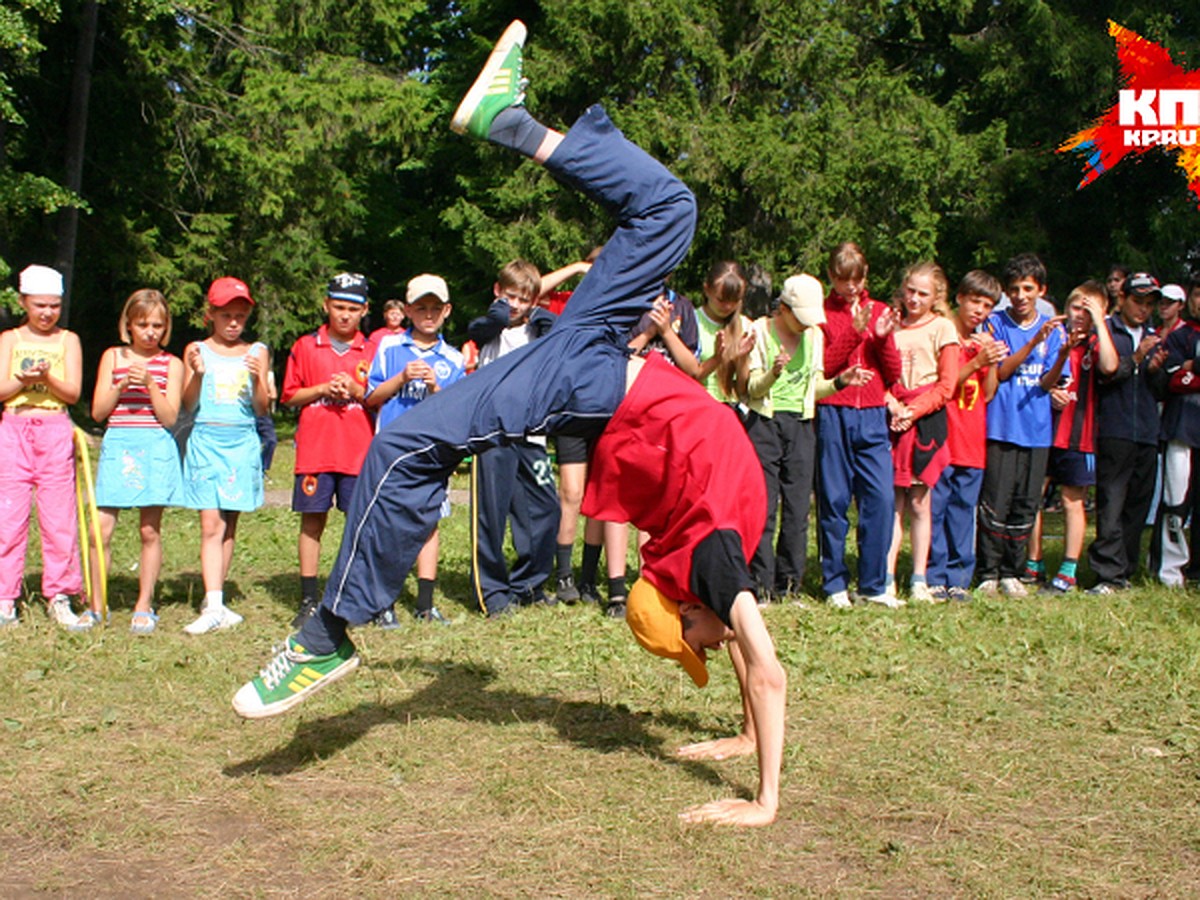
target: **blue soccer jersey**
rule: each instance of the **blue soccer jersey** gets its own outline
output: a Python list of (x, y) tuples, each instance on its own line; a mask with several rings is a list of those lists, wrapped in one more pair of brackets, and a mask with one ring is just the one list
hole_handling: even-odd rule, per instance
[[(419, 347), (413, 340), (409, 330), (385, 337), (377, 348), (368, 377), (367, 394), (371, 393), (387, 380), (401, 373), (411, 361), (424, 361), (434, 370), (439, 391), (464, 376), (465, 368), (463, 355), (439, 336), (437, 344), (428, 348)], [(376, 432), (380, 431), (396, 418), (430, 395), (425, 381), (413, 380), (408, 382), (379, 409), (376, 421)]]
[[(1039, 386), (1042, 375), (1053, 366), (1064, 340), (1062, 328), (1054, 328), (1046, 339), (1033, 348), (1026, 359), (1008, 379), (1000, 382), (994, 398), (987, 406), (987, 438), (1029, 448), (1051, 447), (1053, 435), (1051, 396)], [(1027, 344), (1049, 319), (1040, 313), (1029, 325), (1020, 326), (1012, 318), (1007, 309), (992, 314), (982, 327), (996, 339), (1007, 344), (1010, 354), (1018, 351)], [(1062, 368), (1061, 378), (1069, 378), (1070, 368), (1068, 360)]]

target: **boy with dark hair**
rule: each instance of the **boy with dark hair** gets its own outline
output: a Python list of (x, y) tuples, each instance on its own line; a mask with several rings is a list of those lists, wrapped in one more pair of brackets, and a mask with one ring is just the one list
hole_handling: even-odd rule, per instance
[(1116, 312), (1107, 321), (1119, 359), (1116, 371), (1098, 384), (1096, 427), (1096, 516), (1095, 537), (1088, 551), (1089, 564), (1098, 581), (1090, 593), (1109, 594), (1128, 587), (1139, 562), (1142, 531), (1153, 500), (1158, 445), (1161, 426), (1156, 402), (1165, 392), (1167, 376), (1162, 367), (1168, 355), (1149, 320), (1160, 293), (1160, 283), (1149, 273), (1137, 272), (1126, 279)]
[[(385, 336), (377, 348), (368, 379), (367, 406), (378, 411), (377, 430), (382, 430), (398, 417), (461, 378), (465, 370), (462, 355), (444, 340), (440, 331), (452, 309), (447, 284), (439, 275), (421, 274), (408, 281), (403, 313), (411, 325), (398, 334)], [(436, 523), (417, 557), (417, 597), (414, 614), (419, 621), (443, 622), (447, 621), (432, 603), (438, 567), (439, 535)], [(394, 603), (376, 617), (376, 623), (385, 628), (398, 627)], [(448, 496), (440, 510), (441, 519), (451, 515)]]
[[(471, 580), (473, 593), (481, 611), (491, 619), (508, 613), (523, 605), (547, 601), (543, 589), (554, 563), (560, 505), (544, 436), (529, 435), (475, 455), (471, 467)], [(517, 259), (502, 267), (493, 288), (494, 300), (486, 314), (473, 320), (468, 327), (469, 338), (478, 346), (480, 371), (509, 353), (544, 336), (557, 319), (536, 304), (541, 291), (540, 274), (532, 263)], [(512, 543), (518, 557), (510, 573), (504, 550), (505, 530), (511, 519)]]
[(964, 276), (956, 291), (955, 323), (960, 339), (959, 349), (960, 361), (956, 393), (947, 405), (947, 433), (950, 461), (934, 488), (931, 500), (931, 543), (927, 579), (935, 601), (968, 601), (975, 568), (976, 512), (986, 464), (987, 406), (997, 390), (997, 365), (1007, 353), (1006, 346), (978, 330), (991, 313), (1002, 291), (999, 282), (986, 271), (974, 270)]
[(302, 515), (298, 546), (302, 604), (292, 626), (298, 629), (318, 604), (317, 579), (321, 540), (334, 502), (344, 514), (374, 430), (372, 417), (363, 404), (369, 367), (375, 347), (358, 330), (369, 301), (367, 278), (357, 273), (341, 273), (329, 282), (324, 303), (327, 320), (319, 329), (296, 340), (288, 358), (280, 399), (285, 406), (301, 409), (295, 435), (296, 454), (292, 509)]
[[(695, 201), (688, 189), (658, 163), (626, 140), (599, 107), (590, 108), (565, 136), (537, 123), (522, 107), (520, 68), (524, 26), (511, 24), (455, 116), (453, 127), (521, 151), (616, 214), (618, 227), (553, 330), (418, 406), (375, 439), (368, 455), (338, 558), (318, 612), (233, 700), (237, 713), (252, 718), (280, 714), (354, 668), (359, 661), (345, 629), (370, 619), (383, 598), (394, 595), (436, 516), (448, 475), (464, 456), (531, 433), (599, 433), (584, 514), (631, 521), (651, 534), (644, 550), (642, 600), (630, 599), (631, 629), (654, 652), (679, 658), (701, 684), (705, 651), (728, 643), (742, 690), (746, 729), (738, 737), (690, 745), (679, 752), (689, 759), (718, 759), (756, 752), (760, 764), (757, 798), (714, 801), (683, 813), (685, 820), (744, 825), (767, 825), (777, 815), (787, 681), (753, 596), (746, 562), (761, 534), (765, 501), (761, 471), (733, 413), (707, 397), (702, 388), (658, 358), (629, 361), (624, 336), (662, 289), (662, 279), (684, 258), (695, 229)], [(729, 434), (718, 447), (711, 434)]]
[(1070, 376), (1069, 363), (1051, 379), (1049, 369), (1065, 339), (1061, 326), (1065, 316), (1046, 317), (1038, 312), (1036, 302), (1045, 292), (1047, 279), (1045, 267), (1037, 256), (1026, 252), (1008, 261), (1001, 277), (1012, 306), (989, 316), (985, 325), (987, 332), (1004, 345), (1008, 354), (998, 366), (998, 388), (987, 412), (987, 456), (978, 514), (978, 556), (979, 590), (987, 595), (1002, 591), (1010, 597), (1025, 597), (1028, 592), (1019, 579), (1024, 572), (1029, 538), (1039, 505), (1052, 436), (1052, 411), (1049, 391), (1061, 375)]

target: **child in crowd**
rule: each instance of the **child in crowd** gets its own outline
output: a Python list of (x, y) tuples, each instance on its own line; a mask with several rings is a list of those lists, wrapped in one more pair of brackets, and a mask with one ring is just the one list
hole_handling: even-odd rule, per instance
[(849, 505), (853, 499), (857, 503), (858, 590), (865, 601), (893, 608), (903, 605), (886, 587), (887, 556), (893, 522), (892, 457), (885, 396), (886, 386), (900, 380), (901, 359), (892, 335), (896, 323), (890, 307), (869, 297), (867, 287), (868, 264), (860, 247), (847, 241), (831, 251), (827, 271), (833, 287), (824, 302), (824, 376), (835, 377), (854, 365), (867, 370), (872, 376), (863, 383), (817, 401), (818, 435), (818, 518), (822, 557), (823, 587), (831, 607), (850, 608), (849, 572), (845, 557)]
[(1142, 532), (1152, 503), (1156, 474), (1157, 449), (1161, 430), (1157, 401), (1165, 392), (1167, 377), (1163, 367), (1168, 355), (1149, 320), (1160, 293), (1160, 283), (1151, 275), (1140, 271), (1126, 279), (1117, 312), (1106, 320), (1119, 360), (1115, 373), (1099, 381), (1097, 392), (1096, 433), (1096, 516), (1095, 537), (1088, 551), (1089, 566), (1098, 580), (1091, 593), (1108, 595), (1128, 586), (1139, 562)]
[(573, 291), (558, 289), (572, 278), (585, 275), (603, 247), (594, 247), (584, 259), (569, 264), (561, 268), (542, 275), (540, 281), (540, 291), (537, 301), (538, 306), (557, 316), (563, 312)]
[(702, 383), (713, 397), (721, 402), (737, 406), (743, 401), (748, 375), (748, 357), (753, 341), (752, 322), (741, 311), (748, 283), (740, 266), (735, 261), (719, 261), (711, 267), (703, 287), (704, 301), (696, 313), (702, 362), (694, 370), (689, 364), (685, 369)]
[(344, 512), (374, 431), (372, 417), (364, 405), (368, 370), (375, 348), (359, 329), (368, 307), (368, 282), (360, 273), (340, 273), (328, 283), (324, 305), (326, 323), (293, 343), (285, 371), (281, 400), (288, 407), (300, 410), (295, 437), (295, 458), (292, 509), (301, 515), (298, 551), (301, 601), (292, 627), (299, 627), (318, 603), (317, 581), (321, 541), (333, 503)]
[(33, 264), (19, 274), (20, 303), (25, 312), (25, 323), (0, 335), (0, 400), (5, 406), (0, 422), (0, 477), (0, 627), (18, 624), (16, 602), (22, 593), (25, 555), (32, 501), (36, 490), (43, 559), (42, 590), (50, 617), (65, 628), (77, 627), (78, 619), (71, 608), (69, 595), (81, 592), (75, 485), (74, 427), (66, 407), (78, 401), (82, 388), (82, 353), (78, 335), (57, 325), (62, 312), (63, 278), (57, 270)]
[[(1087, 282), (1074, 289), (1068, 297), (1065, 306), (1067, 336), (1046, 379), (1054, 381), (1064, 367), (1071, 373), (1051, 390), (1054, 419), (1053, 442), (1049, 453), (1047, 487), (1053, 482), (1060, 485), (1064, 515), (1064, 556), (1056, 574), (1046, 587), (1047, 592), (1066, 593), (1075, 590), (1078, 561), (1081, 557), (1086, 527), (1085, 501), (1088, 489), (1096, 483), (1094, 447), (1095, 389), (1097, 378), (1109, 378), (1117, 369), (1117, 354), (1105, 320), (1106, 295), (1103, 286), (1095, 282)], [(1035, 527), (1031, 535), (1027, 571), (1036, 578), (1044, 575), (1042, 537), (1042, 513), (1039, 508)]]
[[(750, 565), (760, 602), (801, 592), (807, 558), (808, 520), (816, 466), (816, 400), (870, 375), (852, 367), (833, 380), (823, 378), (823, 334), (819, 326), (825, 322), (822, 287), (814, 276), (803, 274), (787, 278), (773, 314), (754, 322), (755, 337), (749, 363), (747, 389), (750, 410), (748, 432), (765, 475), (768, 523)], [(774, 534), (777, 511), (780, 515), (778, 537)]]
[(755, 752), (760, 768), (756, 797), (715, 800), (682, 813), (683, 821), (752, 826), (768, 825), (777, 815), (785, 720), (786, 677), (751, 591), (746, 561), (761, 534), (764, 489), (751, 444), (728, 411), (713, 403), (695, 383), (656, 358), (629, 360), (615, 335), (628, 331), (660, 292), (662, 279), (685, 255), (695, 227), (695, 198), (664, 168), (625, 139), (598, 106), (587, 111), (566, 136), (543, 127), (520, 106), (522, 24), (512, 24), (455, 116), (454, 125), (527, 154), (616, 214), (618, 227), (556, 327), (543, 339), (515, 351), (414, 409), (405, 428), (386, 429), (372, 444), (353, 502), (356, 512), (318, 614), (234, 698), (235, 711), (248, 718), (278, 715), (354, 669), (359, 659), (345, 633), (348, 623), (365, 621), (403, 578), (434, 517), (449, 474), (463, 456), (532, 431), (602, 433), (597, 441), (584, 512), (601, 518), (627, 519), (651, 533), (643, 552), (642, 577), (630, 592), (628, 621), (638, 641), (651, 652), (680, 661), (699, 686), (707, 682), (706, 654), (727, 642), (741, 689), (745, 721), (741, 735), (688, 745), (677, 752), (687, 760), (721, 759)]
[[(1167, 353), (1164, 368), (1169, 379), (1162, 417), (1162, 436), (1166, 443), (1162, 469), (1162, 498), (1157, 517), (1151, 557), (1153, 573), (1162, 584), (1171, 587), (1183, 587), (1186, 579), (1195, 577), (1195, 568), (1200, 560), (1200, 482), (1194, 480), (1200, 473), (1200, 357), (1200, 279), (1189, 283), (1182, 317), (1165, 339)], [(1168, 285), (1163, 287), (1160, 309), (1168, 303)], [(1189, 517), (1192, 522), (1190, 536), (1183, 534)]]
[(1170, 283), (1162, 286), (1157, 312), (1159, 325), (1158, 330), (1164, 342), (1168, 339), (1170, 333), (1184, 326), (1184, 315), (1187, 293), (1180, 284)]
[[(155, 589), (163, 558), (161, 527), (163, 507), (178, 504), (182, 472), (176, 444), (169, 430), (174, 424), (180, 408), (184, 364), (163, 348), (170, 340), (172, 323), (169, 307), (161, 291), (143, 288), (128, 296), (117, 326), (123, 345), (107, 349), (101, 357), (92, 402), (92, 419), (108, 423), (100, 452), (96, 476), (96, 499), (106, 571), (110, 571), (112, 535), (121, 509), (139, 509), (141, 549), (138, 570), (139, 589), (131, 620), (131, 633), (145, 635), (153, 633), (159, 619), (153, 608)], [(101, 601), (98, 590), (91, 599), (91, 607), (79, 617), (79, 627), (91, 627), (101, 622)], [(93, 547), (92, 572), (99, 572), (98, 560)]]
[[(471, 472), (471, 506), (472, 588), (481, 611), (493, 618), (514, 611), (517, 607), (547, 600), (542, 588), (552, 572), (560, 510), (556, 487), (544, 437), (531, 435), (473, 456)], [(540, 273), (532, 263), (515, 259), (500, 270), (493, 291), (495, 299), (487, 314), (472, 321), (467, 332), (479, 348), (479, 371), (515, 350), (542, 337), (557, 319), (535, 304), (540, 292)], [(510, 519), (517, 560), (510, 574), (504, 551), (505, 526)], [(527, 386), (532, 393), (548, 389), (546, 385), (532, 383)]]
[(209, 337), (186, 347), (182, 403), (194, 413), (194, 424), (187, 443), (183, 469), (183, 506), (200, 511), (201, 535), (201, 568), (205, 594), (199, 617), (183, 629), (193, 636), (238, 625), (243, 618), (225, 606), (224, 586), (232, 560), (239, 513), (256, 509), (264, 502), (260, 444), (254, 419), (268, 408), (266, 348), (260, 343), (248, 344), (242, 335), (254, 304), (247, 284), (234, 277), (216, 278), (208, 290), (206, 318), (212, 331)]
[(369, 337), (371, 345), (377, 348), (385, 337), (400, 335), (404, 332), (404, 302), (396, 298), (390, 298), (384, 302), (382, 309), (384, 324), (372, 332)]
[(1125, 280), (1132, 274), (1132, 269), (1122, 263), (1112, 263), (1105, 280), (1105, 288), (1108, 301), (1107, 312), (1112, 313), (1116, 312), (1123, 297)]
[(940, 312), (947, 308), (948, 279), (939, 265), (925, 261), (910, 268), (904, 275), (901, 321), (893, 336), (902, 362), (901, 378), (890, 387), (888, 404), (892, 434), (895, 501), (894, 526), (888, 556), (888, 593), (895, 595), (895, 572), (902, 540), (905, 512), (909, 514), (912, 568), (909, 596), (917, 602), (935, 602), (944, 598), (930, 591), (926, 575), (932, 532), (931, 490), (950, 461), (946, 404), (958, 389), (960, 333), (953, 323)]
[(970, 587), (975, 568), (976, 513), (986, 462), (987, 407), (998, 386), (997, 367), (1008, 351), (1005, 345), (979, 329), (990, 315), (1002, 291), (999, 281), (983, 270), (973, 270), (963, 277), (957, 289), (954, 321), (959, 339), (959, 364), (956, 393), (946, 406), (949, 462), (934, 488), (931, 500), (931, 539), (927, 581), (935, 603), (945, 599), (965, 602), (971, 600)]
[[(465, 374), (462, 355), (444, 340), (440, 331), (453, 309), (445, 280), (436, 275), (422, 273), (408, 281), (404, 311), (410, 327), (399, 335), (386, 337), (376, 350), (368, 381), (367, 406), (378, 411), (378, 429), (405, 426), (396, 420), (418, 404), (454, 383)], [(432, 602), (438, 569), (439, 533), (436, 523), (417, 557), (417, 598), (414, 614), (419, 621), (447, 622)], [(388, 628), (397, 624), (393, 604), (376, 617), (376, 623)], [(448, 495), (440, 508), (441, 519), (451, 515)]]
[(1012, 597), (1025, 597), (1029, 593), (1020, 579), (1025, 570), (1029, 540), (1040, 502), (1052, 436), (1051, 390), (1060, 377), (1071, 377), (1069, 362), (1051, 377), (1050, 368), (1066, 338), (1061, 327), (1064, 316), (1046, 317), (1037, 311), (1037, 301), (1045, 292), (1047, 281), (1046, 269), (1038, 257), (1027, 252), (1010, 259), (1002, 275), (1011, 306), (990, 315), (984, 327), (996, 340), (1004, 344), (1008, 354), (998, 366), (998, 388), (988, 408), (986, 467), (979, 505), (978, 553), (979, 591), (995, 595), (999, 590)]

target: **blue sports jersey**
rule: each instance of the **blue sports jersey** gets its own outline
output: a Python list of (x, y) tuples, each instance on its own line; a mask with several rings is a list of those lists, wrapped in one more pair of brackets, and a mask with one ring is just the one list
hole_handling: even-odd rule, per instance
[[(1002, 441), (1029, 448), (1051, 446), (1053, 434), (1050, 394), (1041, 388), (1040, 381), (1044, 373), (1053, 366), (1064, 340), (1064, 331), (1056, 327), (1046, 340), (1038, 344), (1010, 378), (1000, 382), (996, 393), (987, 410), (987, 440)], [(1007, 345), (1011, 354), (1020, 350), (1038, 331), (1048, 319), (1040, 314), (1027, 326), (1019, 326), (1011, 317), (1008, 310), (991, 313), (983, 329)], [(1060, 378), (1067, 378), (1070, 373), (1069, 361), (1065, 361)]]
[[(409, 330), (385, 337), (377, 349), (368, 377), (367, 394), (371, 393), (387, 380), (401, 373), (409, 363), (417, 360), (425, 361), (434, 371), (440, 391), (463, 377), (465, 370), (463, 355), (439, 336), (438, 343), (431, 348), (421, 348), (413, 340)], [(375, 431), (380, 431), (396, 418), (430, 395), (425, 382), (415, 380), (408, 382), (378, 410)]]

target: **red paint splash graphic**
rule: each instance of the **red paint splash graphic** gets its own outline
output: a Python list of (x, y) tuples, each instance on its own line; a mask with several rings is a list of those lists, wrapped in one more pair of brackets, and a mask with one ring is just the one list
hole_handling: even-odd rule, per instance
[(1110, 20), (1108, 31), (1115, 41), (1123, 83), (1118, 102), (1088, 128), (1079, 132), (1059, 146), (1058, 152), (1078, 152), (1085, 157), (1084, 176), (1078, 187), (1085, 187), (1128, 156), (1139, 156), (1151, 150), (1160, 149), (1176, 155), (1178, 164), (1185, 172), (1190, 190), (1200, 199), (1200, 70), (1186, 71), (1172, 61), (1169, 52), (1159, 45)]

